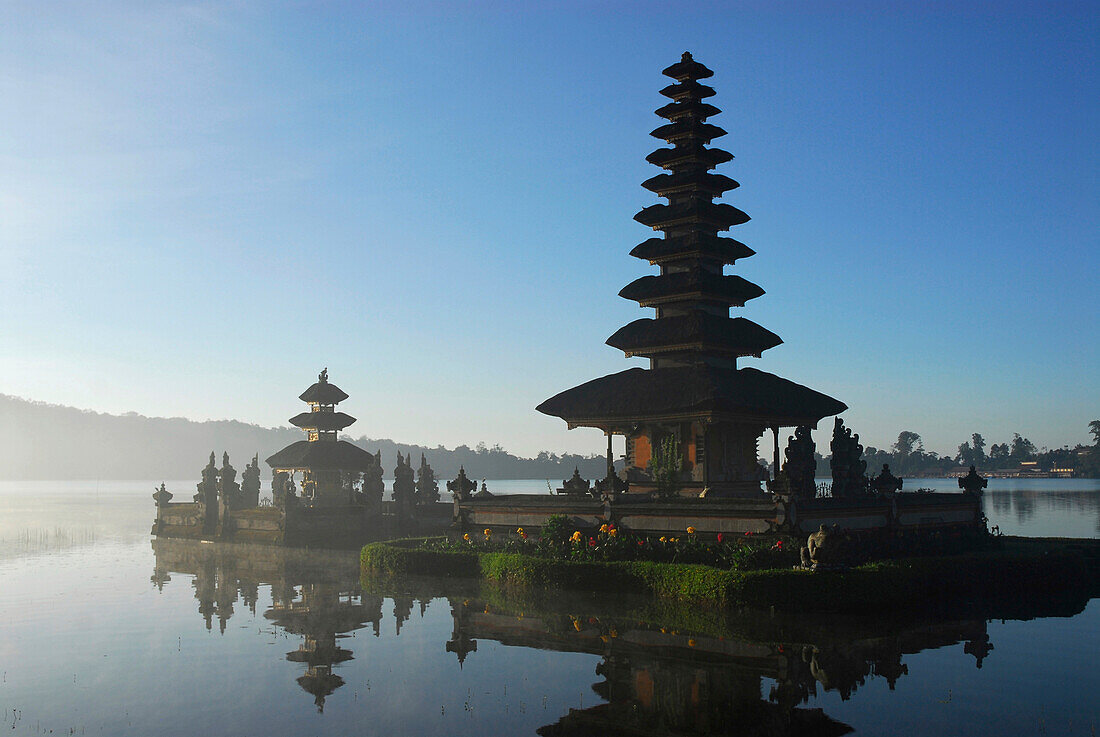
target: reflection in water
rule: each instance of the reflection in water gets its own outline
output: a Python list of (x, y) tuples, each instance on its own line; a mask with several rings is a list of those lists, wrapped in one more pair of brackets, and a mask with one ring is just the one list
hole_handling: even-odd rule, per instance
[[(759, 613), (701, 614), (691, 608), (650, 602), (560, 595), (545, 599), (509, 597), (473, 584), (436, 579), (412, 580), (393, 590), (372, 582), (366, 591), (359, 582), (356, 556), (176, 540), (155, 540), (154, 584), (162, 589), (176, 573), (190, 575), (199, 613), (211, 630), (215, 617), (222, 633), (238, 605), (255, 612), (262, 585), (270, 587), (272, 605), (262, 616), (299, 640), (285, 659), (305, 666), (295, 679), (322, 712), (327, 698), (346, 684), (339, 667), (355, 657), (346, 637), (368, 626), (376, 638), (381, 635), (386, 598), (391, 599), (395, 638), (415, 623), (414, 607), (423, 615), (433, 600), (445, 598), (453, 621), (449, 639), (438, 642), (439, 650), (454, 654), (460, 668), (479, 656), (478, 641), (510, 647), (598, 656), (592, 690), (603, 703), (570, 711), (537, 731), (542, 735), (581, 735), (734, 734), (743, 735), (846, 734), (852, 728), (805, 704), (828, 691), (850, 700), (872, 679), (881, 679), (891, 690), (908, 672), (905, 656), (958, 644), (979, 669), (993, 650), (985, 620), (996, 612), (977, 612), (937, 621), (897, 621), (772, 616)], [(1085, 602), (1045, 602), (1045, 613), (1028, 604), (1023, 616), (1079, 612)], [(495, 663), (499, 654), (484, 655)]]
[(261, 546), (239, 546), (155, 538), (152, 542), (156, 563), (151, 580), (159, 589), (171, 580), (171, 573), (191, 574), (199, 612), (210, 630), (215, 616), (223, 635), (238, 600), (254, 614), (261, 584), (270, 586), (272, 606), (263, 616), (286, 632), (303, 638), (297, 649), (286, 654), (286, 660), (306, 664), (306, 672), (296, 680), (313, 698), (319, 711), (323, 711), (325, 699), (345, 682), (333, 670), (333, 666), (351, 659), (352, 652), (336, 644), (340, 636), (371, 624), (375, 635), (379, 636), (383, 602), (380, 596), (363, 595), (359, 592), (357, 562), (353, 558), (337, 553), (317, 553)]
[(1100, 531), (1100, 480), (1086, 479), (994, 479), (983, 498), (984, 507), (991, 526), (996, 526), (1005, 534), (1038, 537), (1046, 536), (1092, 538)]

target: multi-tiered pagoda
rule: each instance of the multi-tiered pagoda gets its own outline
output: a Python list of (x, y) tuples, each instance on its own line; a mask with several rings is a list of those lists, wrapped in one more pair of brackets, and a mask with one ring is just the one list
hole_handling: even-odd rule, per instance
[(744, 317), (730, 318), (729, 310), (765, 293), (759, 286), (740, 277), (723, 273), (725, 265), (755, 254), (748, 246), (717, 234), (750, 219), (742, 210), (713, 200), (739, 184), (710, 170), (734, 157), (707, 144), (727, 132), (705, 121), (721, 111), (703, 100), (715, 94), (713, 89), (698, 82), (714, 73), (687, 54), (663, 72), (676, 81), (660, 92), (673, 101), (655, 112), (670, 121), (651, 133), (673, 146), (656, 150), (646, 159), (667, 171), (646, 181), (643, 186), (669, 202), (644, 208), (634, 219), (664, 235), (644, 241), (630, 253), (660, 267), (659, 275), (645, 276), (626, 286), (619, 295), (656, 310), (656, 317), (635, 320), (614, 333), (606, 342), (629, 356), (648, 357), (650, 368), (634, 368), (585, 383), (548, 399), (536, 409), (566, 420), (570, 427), (587, 426), (626, 436), (626, 472), (632, 491), (650, 491), (654, 486), (647, 469), (653, 453), (670, 434), (676, 438), (683, 463), (682, 493), (695, 494), (706, 488), (708, 495), (759, 493), (766, 471), (758, 462), (757, 440), (768, 427), (775, 433), (777, 460), (779, 427), (815, 426), (820, 419), (844, 411), (846, 404), (775, 375), (738, 366), (738, 358), (755, 357), (782, 342), (778, 336)]
[(309, 411), (301, 413), (290, 419), (290, 423), (306, 431), (307, 439), (293, 443), (265, 460), (276, 474), (285, 473), (290, 481), (300, 471), (302, 497), (314, 506), (339, 506), (354, 503), (354, 481), (360, 473), (369, 469), (375, 464), (374, 456), (349, 442), (338, 439), (338, 433), (355, 422), (355, 418), (334, 409), (338, 403), (348, 398), (347, 394), (328, 381), (327, 368), (320, 373), (317, 381), (298, 397), (309, 405)]

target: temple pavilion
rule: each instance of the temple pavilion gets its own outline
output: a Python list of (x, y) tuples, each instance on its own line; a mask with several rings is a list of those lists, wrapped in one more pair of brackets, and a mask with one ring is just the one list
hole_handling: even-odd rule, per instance
[(350, 396), (329, 381), (326, 367), (320, 374), (317, 381), (298, 397), (309, 405), (309, 410), (289, 419), (289, 423), (307, 432), (307, 439), (293, 443), (265, 460), (275, 475), (285, 472), (292, 481), (297, 473), (301, 473), (302, 500), (312, 506), (342, 506), (354, 503), (354, 480), (375, 463), (374, 456), (349, 442), (338, 439), (338, 433), (355, 422), (356, 418), (335, 410), (335, 406)]
[(728, 152), (707, 145), (727, 132), (705, 121), (721, 111), (704, 101), (716, 92), (700, 82), (714, 73), (684, 52), (682, 60), (662, 72), (676, 81), (660, 91), (672, 101), (655, 112), (669, 121), (650, 134), (672, 146), (654, 151), (646, 160), (666, 170), (641, 185), (669, 202), (645, 207), (634, 219), (664, 234), (637, 245), (630, 254), (659, 267), (660, 274), (640, 277), (621, 290), (620, 295), (656, 312), (655, 317), (635, 320), (615, 332), (606, 342), (627, 355), (649, 358), (649, 368), (634, 368), (590, 381), (545, 400), (537, 410), (566, 420), (570, 428), (581, 426), (601, 428), (608, 436), (609, 460), (612, 434), (626, 437), (626, 475), (632, 491), (649, 491), (655, 487), (647, 469), (655, 449), (670, 435), (677, 440), (682, 462), (681, 493), (695, 495), (705, 489), (708, 496), (758, 494), (767, 473), (758, 461), (758, 440), (767, 429), (773, 430), (775, 462), (778, 468), (780, 427), (816, 426), (819, 420), (847, 409), (840, 401), (778, 376), (738, 365), (739, 359), (756, 357), (782, 342), (778, 335), (743, 317), (730, 318), (730, 310), (764, 294), (764, 289), (739, 276), (724, 274), (725, 267), (755, 254), (746, 244), (717, 234), (749, 220), (749, 215), (730, 205), (713, 201), (739, 184), (711, 169), (734, 158)]

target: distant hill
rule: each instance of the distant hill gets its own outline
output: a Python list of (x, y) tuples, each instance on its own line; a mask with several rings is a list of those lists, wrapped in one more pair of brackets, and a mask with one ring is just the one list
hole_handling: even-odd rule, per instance
[[(228, 451), (232, 463), (239, 471), (258, 452), (265, 478), (268, 470), (263, 459), (290, 443), (304, 438), (302, 431), (291, 427), (269, 428), (232, 420), (196, 422), (188, 419), (147, 417), (134, 413), (113, 415), (32, 401), (0, 394), (0, 479), (196, 479), (210, 452), (216, 450), (220, 464), (222, 451)], [(381, 450), (388, 477), (396, 464), (396, 452), (411, 453), (416, 467), (422, 452), (440, 479), (452, 479), (463, 465), (471, 478), (515, 479), (520, 478), (547, 478), (557, 482), (570, 476), (575, 466), (588, 479), (604, 477), (606, 465), (603, 456), (559, 455), (545, 451), (534, 458), (517, 457), (500, 448), (458, 446), (454, 449), (401, 444), (388, 439), (345, 438), (372, 452)]]

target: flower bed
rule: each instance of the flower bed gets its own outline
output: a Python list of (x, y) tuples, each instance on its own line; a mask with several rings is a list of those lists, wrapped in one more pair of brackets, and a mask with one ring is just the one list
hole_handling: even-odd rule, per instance
[(428, 539), (419, 546), (420, 550), (453, 553), (502, 553), (519, 554), (556, 561), (589, 562), (631, 562), (642, 561), (660, 563), (695, 564), (730, 570), (756, 570), (791, 567), (799, 563), (798, 541), (786, 535), (718, 535), (716, 540), (701, 538), (690, 525), (680, 536), (641, 536), (617, 528), (612, 524), (604, 524), (596, 532), (586, 533), (572, 528), (566, 516), (555, 516), (535, 535), (520, 527), (511, 535), (494, 534), (488, 527), (480, 533), (466, 533), (460, 539)]

